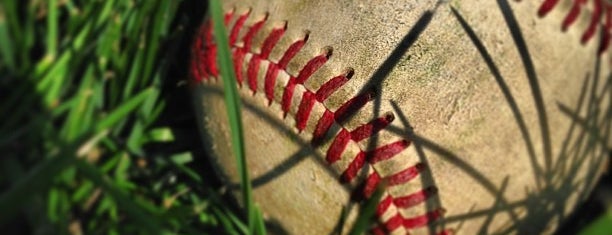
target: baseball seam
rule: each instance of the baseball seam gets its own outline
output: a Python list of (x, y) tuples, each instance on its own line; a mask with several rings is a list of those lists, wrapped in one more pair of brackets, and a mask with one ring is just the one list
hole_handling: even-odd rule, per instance
[[(257, 80), (262, 61), (269, 63), (264, 78), (264, 93), (269, 105), (274, 101), (274, 85), (279, 72), (284, 72), (290, 76), (279, 102), (284, 116), (289, 113), (295, 91), (298, 86), (304, 91), (295, 117), (297, 132), (302, 132), (305, 128), (315, 103), (317, 103), (325, 108), (324, 114), (316, 121), (316, 126), (312, 134), (311, 145), (316, 148), (323, 142), (334, 124), (340, 127), (340, 131), (332, 138), (332, 142), (326, 150), (326, 161), (331, 165), (340, 160), (349, 142), (358, 142), (371, 137), (388, 126), (394, 119), (394, 115), (390, 112), (352, 130), (347, 129), (343, 124), (376, 96), (373, 92), (365, 92), (347, 100), (335, 111), (330, 110), (323, 102), (350, 79), (353, 73), (350, 69), (343, 73), (328, 80), (315, 92), (303, 85), (313, 73), (327, 62), (332, 52), (331, 47), (325, 48), (323, 53), (310, 59), (302, 68), (297, 76), (291, 75), (286, 70), (286, 66), (308, 41), (308, 35), (294, 42), (286, 49), (278, 63), (267, 58), (286, 30), (287, 24), (271, 30), (263, 42), (259, 54), (251, 49), (254, 36), (260, 32), (268, 18), (267, 13), (261, 20), (245, 28), (245, 23), (250, 14), (250, 10), (243, 14), (238, 15), (230, 31), (229, 42), (233, 52), (234, 69), (236, 73), (237, 82), (241, 87), (245, 82), (254, 95), (257, 91)], [(364, 182), (358, 185), (352, 195), (353, 200), (360, 201), (369, 198), (384, 178), (387, 182), (387, 186), (404, 185), (419, 176), (426, 166), (420, 163), (388, 176), (381, 176), (374, 166), (375, 163), (391, 159), (410, 145), (409, 140), (400, 140), (366, 152), (361, 148), (340, 175), (340, 183), (351, 183), (360, 172), (369, 172)], [(444, 208), (428, 208), (425, 214), (409, 218), (404, 217), (398, 210), (414, 207), (437, 195), (436, 186), (430, 186), (405, 196), (396, 197), (386, 190), (377, 208), (376, 213), (381, 225), (373, 229), (373, 233), (382, 233), (393, 232), (401, 228), (408, 230), (425, 226), (438, 220), (443, 216)], [(213, 42), (211, 25), (209, 21), (202, 25), (193, 45), (192, 54), (191, 72), (195, 83), (217, 79), (219, 74), (216, 65), (216, 47)], [(225, 14), (225, 23), (228, 27), (234, 15), (234, 9)], [(241, 45), (237, 44), (239, 35), (242, 30), (246, 30)], [(246, 71), (242, 70), (243, 65), (247, 66)], [(249, 62), (244, 60), (250, 58)]]

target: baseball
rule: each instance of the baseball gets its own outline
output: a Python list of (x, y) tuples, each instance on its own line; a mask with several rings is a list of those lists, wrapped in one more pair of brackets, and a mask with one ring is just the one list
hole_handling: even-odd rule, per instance
[[(225, 0), (225, 20), (242, 102), (242, 118), (248, 163), (256, 203), (260, 206), (272, 234), (317, 234), (346, 233), (360, 212), (359, 205), (369, 198), (379, 185), (385, 185), (370, 232), (376, 234), (551, 234), (587, 196), (603, 171), (611, 147), (612, 93), (610, 38), (612, 31), (612, 2), (605, 0), (559, 0), (515, 1), (505, 0), (390, 1), (343, 0), (321, 1), (271, 0)], [(222, 86), (216, 62), (216, 48), (209, 20), (205, 20), (193, 42), (191, 64), (193, 98), (205, 146), (221, 177), (238, 194), (238, 175), (232, 151)]]

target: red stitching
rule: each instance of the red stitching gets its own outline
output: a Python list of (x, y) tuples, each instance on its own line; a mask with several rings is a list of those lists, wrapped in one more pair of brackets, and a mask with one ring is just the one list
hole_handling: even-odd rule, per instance
[(331, 52), (321, 55), (320, 55), (313, 58), (305, 65), (299, 73), (297, 77), (291, 77), (288, 83), (285, 88), (282, 98), (282, 104), (283, 115), (286, 116), (289, 110), (293, 96), (294, 90), (296, 85), (303, 85), (309, 77), (325, 63), (331, 54)]
[(432, 187), (429, 187), (409, 195), (393, 199), (393, 201), (397, 207), (404, 208), (414, 207), (415, 206), (426, 201), (428, 198), (437, 193), (437, 189), (435, 187), (431, 186)]
[(238, 20), (235, 23), (231, 30), (231, 32), (229, 36), (229, 43), (230, 45), (234, 45), (236, 42), (238, 38), (240, 30), (243, 28), (245, 22), (250, 14), (251, 10), (250, 8), (247, 12), (239, 16)]
[(324, 113), (317, 123), (315, 130), (313, 133), (312, 144), (315, 147), (321, 144), (324, 140), (326, 135), (333, 124), (334, 122), (334, 113), (331, 111), (326, 109)]
[(377, 172), (373, 171), (367, 178), (365, 182), (356, 190), (354, 191), (358, 194), (356, 196), (354, 193), (353, 197), (357, 200), (363, 200), (363, 198), (368, 198), (373, 194), (381, 180), (380, 176)]
[(305, 91), (303, 94), (301, 102), (298, 111), (296, 115), (296, 126), (299, 132), (303, 131), (306, 126), (309, 117), (313, 107), (314, 107), (316, 101), (315, 96), (316, 95), (309, 91)]
[(582, 5), (587, 1), (585, 0), (576, 0), (573, 5), (570, 11), (564, 20), (562, 24), (562, 30), (565, 31), (566, 31), (568, 27), (572, 25), (578, 17), (580, 12), (581, 6)]
[(325, 83), (317, 90), (316, 94), (316, 98), (319, 102), (323, 102), (332, 94), (338, 89), (342, 86), (351, 78), (353, 74), (353, 70), (351, 68), (350, 70), (341, 75), (338, 76), (331, 79)]
[(538, 11), (538, 16), (542, 17), (546, 15), (549, 11), (551, 11), (558, 2), (558, 0), (547, 0), (543, 2)]
[[(254, 54), (248, 66), (247, 76), (249, 79), (249, 86), (254, 94), (256, 93), (257, 83), (257, 76), (259, 71), (261, 60), (267, 60), (272, 50), (275, 45), (280, 39), (284, 33), (286, 29), (286, 23), (282, 28), (273, 29), (269, 36), (265, 40), (263, 44), (261, 54), (257, 55)], [(268, 84), (268, 78), (265, 81), (266, 94), (273, 95), (273, 84)], [(274, 97), (268, 97), (270, 103)], [(275, 82), (275, 79), (270, 81)], [(269, 92), (268, 89), (272, 89)], [(266, 17), (267, 20), (267, 14)]]
[(388, 183), (390, 186), (403, 184), (417, 177), (420, 173), (422, 171), (425, 169), (425, 165), (423, 163), (419, 163), (414, 166), (410, 167), (409, 167), (389, 177), (388, 178)]
[(376, 212), (376, 214), (380, 217), (384, 216), (383, 215), (391, 206), (393, 202), (393, 197), (389, 195), (388, 196), (381, 200), (381, 201), (377, 207)]
[(341, 124), (345, 122), (349, 118), (359, 111), (363, 106), (374, 98), (374, 92), (370, 91), (356, 96), (352, 98), (346, 102), (335, 112), (334, 117), (337, 122)]
[[(349, 68), (342, 74), (332, 78), (326, 82), (315, 92), (308, 89), (304, 84), (314, 73), (326, 63), (332, 54), (332, 48), (326, 48), (322, 54), (314, 57), (302, 67), (297, 76), (290, 76), (279, 102), (284, 116), (289, 113), (296, 86), (304, 88), (295, 118), (297, 131), (302, 132), (306, 127), (314, 106), (318, 103), (324, 107), (324, 113), (316, 122), (311, 141), (313, 147), (317, 147), (325, 141), (331, 127), (335, 124), (340, 127), (339, 132), (335, 134), (326, 154), (326, 162), (333, 164), (341, 159), (349, 143), (366, 140), (385, 128), (395, 119), (391, 112), (364, 124), (350, 131), (342, 125), (374, 98), (375, 92), (369, 91), (358, 95), (344, 102), (335, 112), (328, 109), (323, 102), (350, 80), (354, 73), (353, 69)], [(268, 59), (273, 49), (286, 31), (287, 24), (271, 30), (263, 42), (260, 53), (254, 52), (252, 48), (253, 39), (263, 28), (269, 15), (247, 28), (244, 25), (251, 12), (250, 10), (238, 16), (230, 32), (230, 45), (233, 50), (234, 67), (238, 84), (243, 84), (243, 68), (247, 54), (251, 56), (245, 71), (249, 89), (255, 94), (257, 90), (257, 80), (262, 60), (269, 63), (264, 79), (263, 91), (270, 105), (275, 98), (274, 93), (276, 81), (280, 71), (286, 72), (287, 65), (303, 47), (308, 40), (310, 34), (306, 32), (303, 38), (292, 43), (284, 52), (280, 60), (276, 63)], [(340, 182), (349, 183), (363, 170), (368, 169), (370, 173), (366, 179), (353, 193), (353, 198), (359, 200), (369, 198), (382, 180), (382, 178), (372, 164), (392, 158), (409, 146), (410, 140), (402, 140), (382, 146), (368, 152), (360, 149), (339, 177)], [(210, 77), (219, 77), (216, 65), (216, 47), (213, 42), (211, 22), (205, 22), (199, 31), (192, 48), (191, 72), (194, 82), (208, 81)], [(388, 221), (382, 221), (385, 229), (372, 231), (389, 232), (401, 226), (407, 229), (424, 226), (440, 218), (443, 210), (439, 208), (413, 218), (403, 218), (398, 212)], [(387, 193), (387, 197), (379, 203), (378, 212), (380, 217), (389, 207), (406, 208), (420, 204), (436, 194), (435, 187), (430, 187), (409, 195), (396, 198)], [(418, 164), (387, 177), (389, 186), (403, 184), (417, 177), (424, 168), (424, 164)], [(234, 16), (232, 10), (225, 15), (226, 27)], [(248, 30), (242, 39), (242, 46), (237, 41), (241, 30)]]
[(336, 161), (340, 160), (342, 154), (347, 146), (351, 140), (351, 137), (350, 132), (343, 128), (336, 136), (329, 148), (327, 152), (326, 159), (327, 162), (331, 164), (335, 163)]
[(351, 131), (351, 138), (356, 142), (366, 139), (375, 134), (389, 125), (394, 119), (394, 115), (392, 113), (388, 113), (384, 116), (376, 119), (355, 129), (355, 130)]
[(270, 63), (267, 70), (265, 78), (265, 88), (266, 96), (269, 101), (270, 105), (274, 98), (274, 87), (279, 70), (285, 70), (288, 63), (301, 49), (309, 37), (307, 33), (304, 38), (295, 42), (286, 50), (281, 59), (278, 63)]
[[(248, 66), (247, 73), (248, 85), (251, 90), (255, 95), (257, 88), (257, 77), (259, 65), (261, 60), (259, 55), (253, 55), (253, 57), (250, 61)], [(264, 25), (265, 21), (267, 20), (268, 14), (266, 14), (264, 18), (250, 27), (248, 32), (244, 37), (243, 42), (244, 40), (244, 45), (242, 49), (240, 49), (240, 53), (246, 53), (251, 50), (252, 41), (254, 36), (259, 32)]]
[[(388, 232), (394, 231), (395, 230), (402, 226), (407, 229), (413, 229), (426, 226), (428, 224), (441, 218), (444, 214), (446, 210), (439, 208), (441, 209), (436, 209), (432, 211), (427, 212), (426, 214), (413, 217), (409, 218), (405, 218), (399, 213), (387, 220), (379, 229)], [(382, 201), (386, 203), (383, 204), (391, 206), (392, 202), (391, 198), (387, 198)], [(445, 233), (449, 231), (447, 230), (442, 232)]]
[[(592, 0), (593, 7), (593, 11), (591, 14), (591, 19), (588, 26), (583, 32), (580, 41), (583, 45), (594, 37), (599, 26), (601, 33), (601, 40), (598, 47), (598, 53), (601, 54), (606, 51), (610, 42), (612, 31), (612, 4), (603, 0)], [(569, 27), (573, 25), (580, 15), (582, 7), (590, 1), (586, 0), (574, 0), (573, 4), (563, 21), (561, 25), (562, 31), (566, 31)], [(540, 6), (538, 12), (538, 16), (543, 17), (545, 16), (557, 6), (559, 0), (545, 0)], [(601, 23), (601, 18), (604, 17), (604, 24)]]
[[(216, 52), (217, 48), (212, 41), (212, 26), (210, 22), (206, 22), (200, 27), (198, 35), (201, 35), (195, 39), (193, 50), (192, 48), (193, 59), (191, 60), (196, 64), (192, 68), (192, 74), (196, 76), (194, 78), (195, 82), (200, 82), (203, 80), (207, 80), (211, 77), (218, 77), (218, 71), (216, 65)], [(206, 66), (200, 66), (200, 64), (204, 64)]]
[(403, 226), (409, 229), (417, 228), (425, 226), (430, 223), (437, 220), (443, 216), (445, 212), (445, 210), (441, 208), (428, 212), (424, 215), (417, 216), (410, 218), (405, 218), (400, 215), (399, 215), (403, 220)]
[(370, 165), (387, 159), (393, 158), (392, 157), (400, 152), (404, 149), (408, 147), (410, 143), (408, 140), (401, 140), (396, 142), (395, 142), (378, 148), (372, 152), (370, 157), (369, 158)]
[(594, 6), (593, 13), (591, 16), (591, 21), (581, 38), (581, 43), (585, 43), (592, 38), (595, 33), (596, 28), (601, 14), (602, 2), (600, 1), (594, 1)]
[(345, 183), (349, 183), (357, 176), (358, 172), (362, 169), (365, 164), (366, 160), (366, 153), (362, 152), (359, 152), (351, 162), (347, 168), (341, 175), (341, 182)]

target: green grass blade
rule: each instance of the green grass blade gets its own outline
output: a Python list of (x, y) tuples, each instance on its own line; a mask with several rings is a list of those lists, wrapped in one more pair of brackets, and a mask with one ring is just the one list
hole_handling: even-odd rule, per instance
[[(224, 232), (231, 235), (236, 235), (240, 234), (236, 231), (236, 229), (232, 224), (232, 218), (231, 214), (227, 214), (223, 213), (220, 209), (214, 208), (212, 209), (213, 213), (215, 213), (220, 222), (222, 227), (224, 228)], [(245, 227), (243, 231), (242, 229), (243, 234), (246, 234), (247, 231)]]
[(243, 130), (240, 112), (240, 103), (235, 76), (233, 68), (229, 45), (225, 27), (223, 22), (223, 11), (219, 0), (213, 0), (208, 3), (210, 3), (210, 12), (212, 19), (218, 52), (218, 59), (225, 93), (225, 101), (228, 114), (232, 140), (232, 148), (236, 158), (239, 170), (243, 199), (248, 217), (249, 232), (253, 234), (255, 230), (252, 193), (251, 184), (249, 179), (248, 170), (243, 140)]
[(255, 206), (254, 214), (255, 226), (254, 234), (259, 235), (263, 235), (267, 234), (265, 226), (265, 222), (263, 218), (262, 214), (259, 208), (260, 207)]
[(0, 195), (0, 208), (2, 208), (2, 213), (0, 213), (0, 225), (12, 218), (17, 209), (21, 207), (34, 195), (41, 191), (45, 190), (50, 184), (56, 175), (74, 162), (74, 153), (76, 148), (74, 146), (64, 148), (65, 151), (46, 159), (42, 162), (38, 164), (23, 177), (19, 181), (15, 182), (9, 190)]
[(602, 215), (594, 221), (592, 222), (578, 234), (582, 235), (597, 235), (610, 234), (612, 231), (612, 208), (608, 208), (605, 214)]
[(88, 163), (81, 161), (76, 161), (76, 165), (78, 170), (97, 185), (103, 188), (106, 192), (112, 196), (115, 200), (127, 214), (151, 234), (164, 234), (169, 232), (164, 230), (159, 226), (163, 223), (154, 216), (150, 214), (140, 206), (135, 203), (122, 191), (117, 188), (113, 183), (109, 182), (99, 170)]
[(58, 36), (58, 7), (57, 0), (49, 0), (48, 5), (47, 29), (48, 30), (47, 37), (47, 59), (53, 62), (57, 54)]
[(152, 89), (147, 89), (142, 91), (125, 102), (117, 108), (111, 113), (106, 117), (99, 122), (96, 128), (97, 131), (103, 130), (108, 128), (112, 126), (120, 121), (134, 110), (139, 107), (140, 104), (146, 99), (147, 99)]
[(371, 224), (371, 221), (376, 211), (377, 206), (381, 199), (384, 193), (383, 186), (379, 186), (377, 189), (361, 208), (360, 213), (349, 233), (351, 235), (357, 235), (366, 234), (368, 228)]
[(15, 62), (12, 39), (9, 30), (8, 25), (6, 21), (4, 9), (0, 8), (0, 63), (4, 63), (10, 70), (15, 70)]

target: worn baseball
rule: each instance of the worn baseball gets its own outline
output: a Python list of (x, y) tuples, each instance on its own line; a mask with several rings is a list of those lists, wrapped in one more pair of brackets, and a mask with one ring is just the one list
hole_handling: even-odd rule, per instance
[[(273, 0), (225, 0), (225, 20), (242, 102), (242, 117), (248, 165), (256, 202), (261, 208), (272, 234), (316, 234), (347, 233), (360, 213), (360, 207), (378, 187), (384, 190), (369, 231), (376, 234), (551, 234), (588, 195), (604, 169), (611, 146), (612, 92), (610, 37), (612, 26), (612, 2), (605, 0), (552, 0), (518, 1), (501, 0), (397, 1), (336, 0), (323, 1)], [(237, 195), (238, 174), (232, 151), (221, 78), (216, 60), (217, 52), (210, 21), (205, 20), (193, 42), (191, 64), (193, 98), (205, 146), (220, 175)]]

